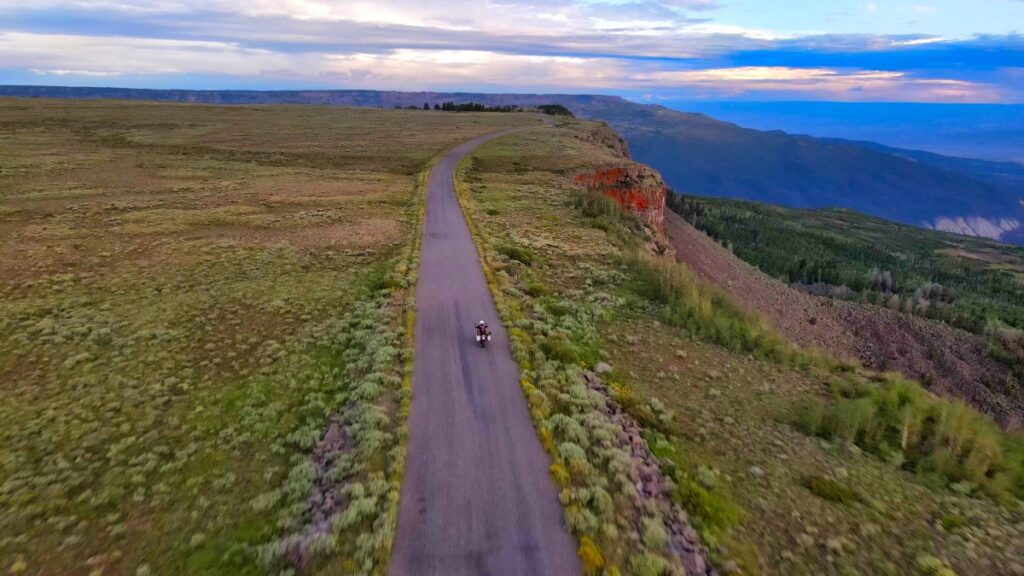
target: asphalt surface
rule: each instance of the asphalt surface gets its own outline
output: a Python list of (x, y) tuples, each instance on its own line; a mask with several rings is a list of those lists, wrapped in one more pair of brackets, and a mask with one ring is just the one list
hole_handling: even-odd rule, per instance
[[(563, 512), (548, 472), (550, 461), (539, 443), (519, 381), (520, 374), (480, 265), (476, 249), (454, 193), (453, 172), (461, 158), (482, 143), (518, 130), (512, 129), (480, 137), (453, 149), (434, 166), (428, 181), (427, 206), (416, 295), (415, 355), (407, 459), (390, 574), (553, 575), (579, 574), (581, 570), (575, 551), (576, 543), (563, 526)], [(481, 319), (489, 323), (494, 337), (485, 350), (475, 342), (474, 324)]]

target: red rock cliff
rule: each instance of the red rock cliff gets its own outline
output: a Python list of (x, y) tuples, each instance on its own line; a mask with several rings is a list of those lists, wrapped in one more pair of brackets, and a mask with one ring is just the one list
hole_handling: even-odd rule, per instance
[(664, 233), (664, 213), (667, 188), (657, 172), (644, 165), (625, 160), (621, 165), (603, 167), (590, 171), (578, 173), (573, 177), (575, 183), (589, 190), (598, 192), (613, 199), (624, 209), (640, 216), (659, 234)]

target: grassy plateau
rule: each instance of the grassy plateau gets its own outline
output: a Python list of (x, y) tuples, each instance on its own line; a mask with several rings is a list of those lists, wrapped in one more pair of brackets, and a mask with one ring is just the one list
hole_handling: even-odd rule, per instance
[[(636, 476), (616, 443), (610, 405), (622, 406), (640, 426), (661, 470), (674, 483), (673, 498), (685, 508), (721, 573), (796, 575), (927, 575), (1024, 574), (1024, 514), (1019, 501), (1024, 473), (1020, 439), (1000, 432), (991, 422), (965, 406), (943, 401), (892, 375), (879, 375), (789, 346), (758, 319), (740, 311), (725, 295), (682, 267), (645, 251), (643, 226), (603, 198), (573, 189), (572, 174), (620, 159), (594, 136), (595, 125), (566, 119), (558, 130), (520, 133), (483, 145), (463, 164), (459, 189), (525, 378), (523, 382), (540, 435), (555, 462), (551, 473), (561, 488), (568, 524), (581, 541), (580, 555), (590, 574), (675, 574), (656, 510), (644, 505), (631, 488)], [(603, 377), (611, 392), (604, 397), (583, 385), (582, 372), (603, 361), (612, 367)]]
[[(0, 99), (0, 550), (0, 570), (15, 574), (377, 574), (386, 571), (402, 477), (419, 228), (425, 172), (440, 153), (475, 136), (506, 127), (542, 124), (536, 115), (274, 106), (251, 107)], [(638, 426), (676, 505), (685, 509), (721, 574), (836, 575), (1024, 575), (1024, 445), (963, 405), (938, 400), (913, 383), (798, 350), (683, 267), (646, 251), (650, 231), (605, 198), (583, 192), (572, 184), (575, 173), (625, 162), (598, 124), (559, 117), (557, 126), (518, 133), (484, 144), (461, 165), (456, 185), (523, 374), (522, 386), (588, 574), (679, 575), (663, 506), (644, 499), (636, 486), (650, 473), (623, 442), (623, 410)], [(582, 375), (600, 362), (607, 390), (588, 387)]]
[(15, 574), (135, 574), (380, 573), (389, 554), (403, 458), (404, 408), (411, 353), (409, 327), (424, 172), (440, 153), (474, 136), (510, 126), (540, 123), (534, 114), (467, 114), (293, 106), (230, 107), (103, 101), (6, 100), (0, 100), (0, 571)]

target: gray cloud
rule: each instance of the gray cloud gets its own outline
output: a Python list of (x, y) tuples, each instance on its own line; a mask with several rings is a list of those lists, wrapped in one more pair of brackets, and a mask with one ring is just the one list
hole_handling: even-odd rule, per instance
[[(537, 75), (537, 85), (558, 86), (558, 68), (567, 86), (617, 89), (726, 91), (765, 90), (836, 96), (831, 87), (845, 86), (855, 98), (898, 95), (901, 85), (914, 98), (955, 91), (958, 98), (1000, 99), (1000, 93), (1018, 99), (1020, 90), (1004, 84), (1024, 68), (1024, 41), (1018, 36), (981, 36), (953, 41), (922, 35), (818, 35), (788, 36), (721, 25), (712, 20), (717, 3), (710, 0), (664, 0), (593, 3), (571, 1), (502, 0), (444, 3), (434, 6), (396, 0), (358, 1), (255, 0), (242, 4), (221, 0), (118, 0), (38, 0), (31, 8), (0, 0), (0, 34), (16, 34), (21, 47), (9, 41), (3, 50), (9, 67), (59, 72), (76, 71), (86, 74), (146, 74), (146, 60), (153, 74), (214, 74), (220, 65), (222, 73), (361, 84), (416, 81), (404, 66), (419, 59), (421, 69), (432, 69), (431, 77), (464, 84), (499, 85), (498, 71), (509, 72), (504, 85), (512, 88), (528, 74)], [(750, 69), (769, 77), (755, 81), (743, 73), (698, 75), (692, 71)], [(485, 53), (493, 67), (477, 66), (472, 57), (441, 53)], [(794, 69), (826, 70), (806, 77), (783, 71)], [(115, 51), (120, 45), (145, 54), (145, 59)], [(879, 71), (898, 72), (889, 78), (855, 75)], [(88, 51), (91, 63), (75, 53), (76, 48)], [(456, 67), (477, 72), (476, 80)]]

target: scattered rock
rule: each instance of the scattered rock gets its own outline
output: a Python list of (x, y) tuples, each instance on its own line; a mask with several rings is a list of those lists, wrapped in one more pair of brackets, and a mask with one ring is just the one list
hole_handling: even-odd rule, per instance
[(827, 550), (831, 553), (838, 554), (843, 552), (847, 547), (847, 542), (845, 538), (841, 537), (836, 537), (830, 538), (826, 541), (826, 546)]
[[(647, 505), (660, 509), (670, 553), (678, 558), (688, 576), (717, 576), (717, 572), (710, 564), (707, 551), (702, 545), (698, 534), (689, 524), (688, 515), (672, 497), (673, 483), (662, 477), (658, 461), (651, 452), (636, 422), (616, 403), (608, 401), (607, 408), (610, 418), (621, 430), (620, 440), (630, 451), (640, 476), (636, 483), (637, 492), (647, 500)], [(593, 374), (585, 371), (583, 375), (589, 389), (610, 399), (609, 389)], [(707, 476), (714, 477), (716, 472), (706, 468)]]
[(737, 562), (733, 560), (729, 560), (722, 565), (722, 571), (724, 575), (729, 576), (738, 576), (742, 575), (742, 571)]
[(765, 473), (763, 469), (757, 466), (751, 466), (748, 471), (750, 475), (756, 478), (761, 478), (765, 476)]
[(612, 366), (605, 362), (598, 362), (594, 368), (594, 372), (598, 375), (602, 375), (610, 372), (613, 370)]
[(799, 345), (831, 351), (837, 357), (857, 360), (869, 369), (898, 371), (914, 380), (926, 374), (934, 381), (933, 389), (943, 395), (958, 398), (993, 417), (1004, 429), (1024, 428), (1024, 397), (1006, 391), (1008, 368), (989, 354), (987, 338), (945, 324), (878, 306), (831, 298), (796, 289), (765, 274), (740, 259), (673, 212), (667, 211), (665, 221), (677, 258), (690, 266), (695, 273), (722, 287), (747, 308), (766, 315), (784, 337)]

